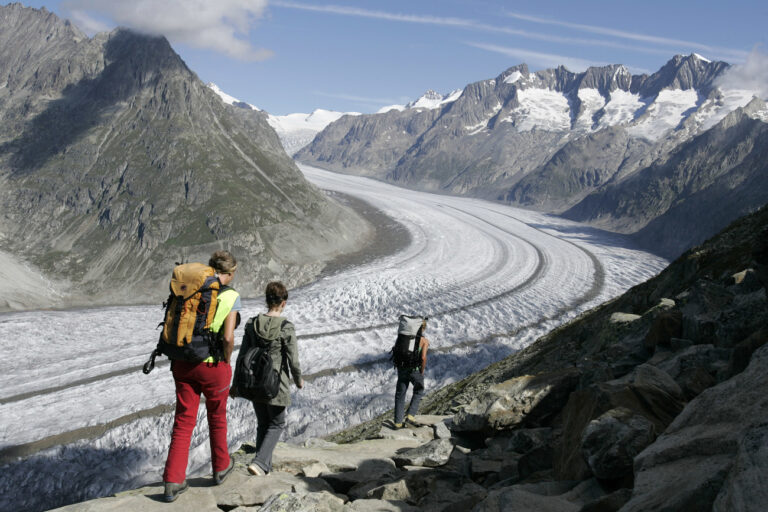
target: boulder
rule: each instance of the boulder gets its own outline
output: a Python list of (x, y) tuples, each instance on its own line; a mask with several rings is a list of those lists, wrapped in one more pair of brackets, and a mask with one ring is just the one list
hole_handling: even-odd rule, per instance
[(403, 466), (407, 465), (414, 466), (421, 466), (436, 467), (447, 463), (453, 450), (454, 446), (450, 439), (436, 439), (416, 448), (407, 449), (393, 456), (392, 459), (398, 466)]
[(732, 285), (735, 292), (741, 294), (749, 294), (764, 288), (755, 270), (750, 268), (742, 271), (731, 276), (729, 284)]
[(621, 512), (695, 510), (710, 510), (717, 498), (722, 506), (739, 502), (738, 493), (759, 496), (764, 491), (754, 488), (753, 481), (767, 482), (768, 475), (764, 448), (758, 447), (754, 439), (762, 439), (768, 413), (768, 347), (764, 346), (755, 352), (749, 365), (744, 371), (729, 380), (708, 389), (692, 400), (656, 441), (637, 456), (634, 463), (635, 483), (632, 497)]
[(270, 496), (279, 493), (297, 493), (304, 494), (325, 491), (330, 492), (334, 490), (321, 478), (307, 478), (297, 477), (288, 473), (274, 471), (263, 477), (254, 477), (243, 472), (236, 472), (230, 475), (222, 485), (211, 488), (211, 492), (215, 495), (217, 504), (221, 507), (232, 508), (239, 506), (252, 506), (264, 504)]
[(627, 488), (621, 488), (609, 494), (596, 499), (586, 504), (581, 508), (580, 512), (617, 512), (631, 497), (632, 490)]
[(399, 473), (393, 461), (388, 459), (369, 459), (360, 463), (356, 469), (351, 471), (332, 473), (322, 473), (321, 478), (329, 484), (337, 492), (344, 494), (348, 493), (353, 487), (359, 484), (364, 484), (383, 479), (394, 479)]
[(434, 439), (434, 429), (430, 426), (426, 426), (402, 428), (399, 429), (385, 425), (382, 426), (378, 433), (371, 438), (378, 439), (403, 440), (415, 440), (421, 442), (425, 442)]
[(511, 379), (491, 386), (482, 394), (468, 405), (461, 408), (453, 418), (453, 431), (495, 431), (514, 428), (524, 422), (529, 425), (536, 426), (560, 411), (567, 400), (570, 393), (578, 386), (580, 375), (577, 369), (570, 368), (564, 370), (540, 374), (533, 376), (527, 375)]
[(411, 505), (403, 501), (391, 500), (367, 499), (361, 499), (347, 503), (344, 508), (344, 512), (419, 512), (419, 508)]
[(532, 511), (541, 512), (579, 512), (580, 506), (556, 496), (546, 496), (530, 492), (517, 488), (517, 486), (512, 486), (490, 492), (486, 498), (475, 506), (472, 512), (528, 512)]
[(618, 312), (614, 312), (616, 313), (612, 313), (608, 321), (615, 324), (632, 322), (643, 317), (639, 316), (641, 315)]
[(317, 477), (324, 473), (330, 473), (328, 466), (321, 462), (316, 462), (301, 468), (301, 475), (308, 477)]
[(552, 436), (552, 428), (547, 427), (524, 429), (518, 429), (511, 431), (505, 435), (486, 439), (486, 445), (489, 450), (500, 453), (514, 452), (521, 454), (527, 453), (535, 449), (549, 444)]
[(682, 313), (678, 310), (667, 310), (657, 314), (652, 323), (650, 329), (643, 342), (644, 347), (651, 353), (655, 350), (657, 346), (669, 346), (671, 338), (680, 338), (682, 334)]
[(581, 447), (583, 455), (591, 471), (597, 478), (607, 480), (619, 480), (632, 475), (634, 457), (655, 440), (656, 436), (655, 427), (651, 421), (627, 408), (620, 407), (608, 411), (589, 423), (583, 433)]
[(589, 422), (612, 409), (623, 407), (643, 416), (653, 423), (656, 432), (662, 432), (684, 407), (685, 399), (681, 389), (667, 373), (651, 365), (643, 364), (624, 377), (595, 385), (589, 388), (572, 393), (566, 406), (563, 411), (563, 434), (559, 442), (555, 447), (553, 465), (558, 479), (567, 480), (583, 480), (592, 474), (583, 457), (581, 446), (583, 433)]
[(741, 440), (734, 464), (731, 468), (729, 474), (714, 503), (713, 512), (750, 511), (764, 510), (768, 502), (768, 488), (765, 484), (768, 480), (768, 422), (749, 430)]
[(272, 495), (259, 509), (259, 512), (343, 512), (345, 509), (343, 500), (327, 492), (317, 492), (305, 494), (300, 494), (287, 492), (283, 492)]

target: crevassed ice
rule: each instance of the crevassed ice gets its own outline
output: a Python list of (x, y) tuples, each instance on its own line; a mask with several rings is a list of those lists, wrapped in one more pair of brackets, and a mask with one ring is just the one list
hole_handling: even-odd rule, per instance
[(723, 119), (727, 115), (738, 108), (746, 106), (754, 97), (754, 91), (741, 89), (727, 89), (722, 91), (722, 97), (715, 101), (709, 100), (703, 105), (696, 114), (697, 120), (701, 121), (701, 127), (702, 131), (710, 129)]
[[(548, 89), (532, 88), (518, 91), (518, 100), (520, 104), (512, 113), (515, 117), (522, 120), (517, 124), (518, 131), (531, 131), (534, 127), (552, 131), (566, 131), (570, 129), (570, 111), (567, 99), (562, 93)], [(504, 120), (509, 121), (510, 117)]]
[(636, 125), (627, 129), (630, 134), (637, 137), (643, 137), (650, 140), (657, 140), (679, 125), (684, 118), (686, 111), (696, 108), (699, 98), (697, 91), (693, 89), (686, 90), (672, 89), (666, 89), (659, 92), (655, 100), (648, 108), (642, 117), (638, 119)]

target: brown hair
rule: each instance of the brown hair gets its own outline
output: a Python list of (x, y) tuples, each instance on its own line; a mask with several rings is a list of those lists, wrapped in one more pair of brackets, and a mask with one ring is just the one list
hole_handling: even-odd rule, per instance
[(229, 251), (223, 250), (218, 250), (213, 253), (210, 258), (208, 264), (209, 266), (214, 268), (219, 273), (231, 273), (235, 271), (237, 267), (237, 262), (234, 256)]
[(267, 307), (272, 308), (280, 305), (281, 302), (288, 299), (288, 291), (281, 281), (273, 281), (268, 284), (265, 291)]

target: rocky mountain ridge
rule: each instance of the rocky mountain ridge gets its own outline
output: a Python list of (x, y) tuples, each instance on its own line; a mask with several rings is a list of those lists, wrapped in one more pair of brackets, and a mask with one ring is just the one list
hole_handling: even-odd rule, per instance
[(164, 38), (144, 36), (122, 29), (88, 38), (70, 23), (46, 11), (13, 4), (0, 7), (0, 74), (6, 82), (0, 88), (0, 197), (4, 207), (0, 222), (2, 257), (19, 262), (52, 286), (46, 293), (31, 285), (29, 294), (5, 293), (2, 309), (106, 303), (146, 303), (160, 300), (166, 291), (168, 274), (175, 261), (206, 261), (213, 249), (228, 248), (240, 259), (240, 271), (249, 277), (237, 286), (247, 296), (259, 293), (265, 281), (278, 275), (293, 286), (311, 279), (337, 254), (358, 249), (372, 233), (368, 223), (309, 184), (283, 149), (265, 113), (228, 106), (190, 71)]
[[(730, 113), (741, 112), (750, 120), (768, 121), (768, 107), (751, 92), (722, 85), (731, 66), (723, 62), (712, 62), (695, 54), (675, 57), (652, 75), (633, 75), (622, 65), (589, 68), (584, 73), (573, 73), (562, 67), (531, 73), (525, 64), (510, 68), (495, 78), (469, 84), (451, 101), (433, 106), (341, 119), (331, 124), (295, 156), (299, 161), (336, 171), (365, 175), (419, 189), (499, 200), (530, 208), (561, 214), (623, 233), (634, 233), (667, 212), (649, 199), (641, 215), (629, 210), (606, 211), (591, 205), (606, 203), (635, 176), (666, 164), (669, 175), (683, 172), (670, 166), (671, 155), (686, 148), (703, 154), (701, 165), (708, 164), (727, 148), (707, 146), (700, 137), (709, 130), (728, 130)], [(720, 211), (713, 230), (678, 237), (680, 233), (661, 233), (662, 243), (651, 243), (639, 236), (645, 247), (672, 258), (692, 244), (699, 243), (737, 217), (754, 210), (768, 201), (767, 193)], [(695, 202), (698, 210), (712, 209), (714, 204), (682, 195), (668, 193), (671, 203)], [(757, 146), (751, 139), (729, 141), (737, 153), (745, 146)], [(752, 176), (763, 174), (764, 166), (754, 164), (747, 172)], [(659, 182), (646, 180), (646, 195), (652, 195)], [(717, 183), (721, 192), (731, 184)], [(721, 175), (728, 182), (731, 169)]]
[(60, 510), (186, 510), (193, 506), (200, 510), (318, 511), (436, 511), (511, 512), (536, 510), (556, 512), (619, 512), (702, 510), (729, 512), (762, 510), (768, 499), (763, 483), (768, 476), (768, 382), (768, 207), (764, 207), (703, 244), (685, 253), (659, 275), (544, 336), (530, 346), (458, 382), (426, 395), (420, 414), (403, 429), (392, 428), (392, 411), (323, 440), (311, 439), (299, 446), (281, 442), (274, 453), (272, 473), (265, 477), (250, 477), (245, 469), (255, 448), (247, 443), (235, 455), (235, 473), (221, 486), (212, 486), (210, 476), (193, 480), (190, 489), (171, 505), (160, 503), (162, 488), (160, 484), (70, 506)]

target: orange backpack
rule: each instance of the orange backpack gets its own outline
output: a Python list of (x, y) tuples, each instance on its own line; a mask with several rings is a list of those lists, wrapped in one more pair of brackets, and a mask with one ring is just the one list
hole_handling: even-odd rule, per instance
[(164, 321), (160, 324), (163, 328), (156, 348), (144, 368), (144, 373), (149, 373), (154, 366), (154, 358), (163, 353), (171, 359), (198, 362), (212, 356), (219, 356), (220, 343), (216, 334), (210, 330), (216, 311), (218, 294), (223, 288), (212, 267), (199, 263), (187, 263), (178, 265), (174, 268), (170, 284), (170, 295), (164, 304), (165, 310)]

